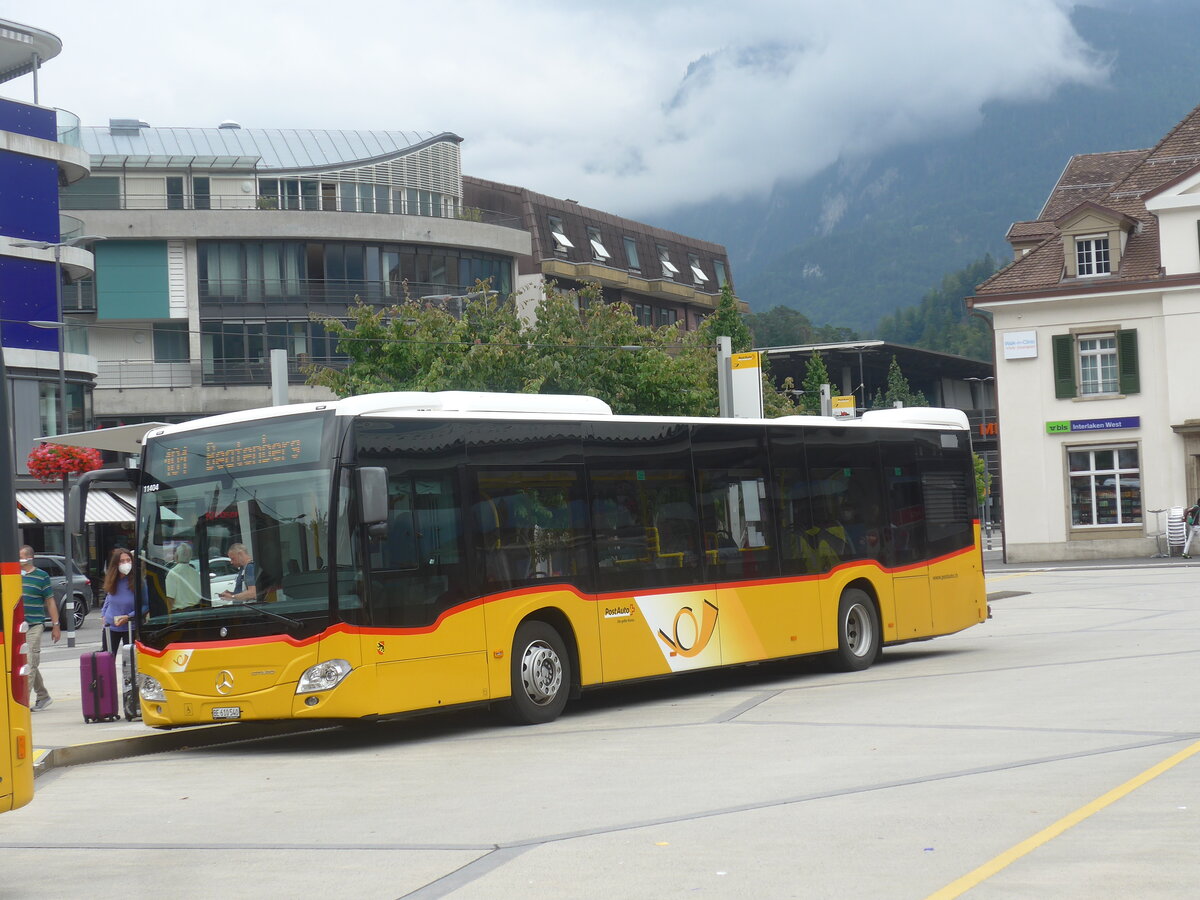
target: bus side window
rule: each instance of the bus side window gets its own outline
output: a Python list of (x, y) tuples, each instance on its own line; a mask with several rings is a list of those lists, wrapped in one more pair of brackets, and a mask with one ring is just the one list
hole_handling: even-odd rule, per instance
[(585, 567), (588, 537), (582, 516), (584, 509), (581, 473), (577, 468), (558, 467), (543, 469), (490, 469), (475, 473), (476, 508), (479, 525), (481, 562), (480, 569), (486, 589), (495, 590), (546, 579), (575, 579)]

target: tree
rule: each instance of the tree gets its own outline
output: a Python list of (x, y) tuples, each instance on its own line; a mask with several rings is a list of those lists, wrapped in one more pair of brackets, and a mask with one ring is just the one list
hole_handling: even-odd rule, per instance
[(732, 352), (740, 353), (749, 351), (754, 344), (753, 337), (742, 315), (737, 308), (737, 302), (730, 285), (727, 281), (722, 287), (715, 311), (705, 319), (698, 330), (715, 346), (717, 336), (730, 336)]
[(975, 480), (977, 499), (977, 505), (982, 506), (990, 492), (992, 476), (987, 470), (985, 459), (979, 453), (972, 453), (975, 476)]
[(780, 305), (762, 313), (750, 313), (744, 318), (753, 335), (754, 345), (760, 347), (773, 347), (803, 345), (814, 343), (829, 343), (856, 340), (858, 336), (852, 329), (827, 325), (815, 327), (808, 317), (795, 308)]
[(880, 338), (897, 343), (989, 361), (992, 357), (992, 334), (987, 321), (977, 315), (969, 315), (965, 307), (965, 298), (973, 293), (976, 286), (996, 272), (997, 266), (990, 254), (962, 269), (944, 276), (940, 288), (927, 292), (918, 305), (908, 307), (882, 319), (877, 330)]
[(822, 386), (830, 383), (830, 377), (826, 366), (818, 350), (814, 352), (805, 365), (805, 373), (802, 385), (802, 393), (799, 400), (799, 410), (802, 414), (813, 415), (820, 415), (822, 411), (821, 406), (821, 390)]
[(871, 405), (876, 408), (891, 407), (898, 401), (904, 406), (927, 406), (927, 400), (921, 391), (913, 392), (907, 379), (903, 374), (895, 356), (893, 355), (888, 372), (886, 389), (882, 394), (877, 390)]
[[(483, 282), (475, 288), (481, 298), (470, 303), (459, 319), (439, 306), (411, 298), (394, 307), (374, 308), (359, 302), (348, 311), (348, 320), (321, 319), (349, 361), (343, 369), (313, 366), (306, 370), (310, 383), (325, 386), (339, 396), (378, 391), (492, 390), (531, 393), (580, 393), (604, 399), (619, 414), (714, 416), (718, 411), (715, 336), (730, 331), (735, 347), (749, 349), (750, 337), (737, 312), (732, 292), (724, 291), (716, 312), (696, 332), (682, 333), (678, 324), (657, 327), (639, 325), (628, 303), (605, 303), (598, 285), (565, 292), (552, 283), (547, 284), (532, 325), (519, 318), (514, 299), (489, 295)], [(765, 382), (764, 405), (776, 415), (794, 411), (790, 401)]]

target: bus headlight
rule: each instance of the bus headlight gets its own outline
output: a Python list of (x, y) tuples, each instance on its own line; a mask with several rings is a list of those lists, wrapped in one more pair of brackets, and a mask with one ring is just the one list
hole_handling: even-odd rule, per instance
[(151, 676), (139, 673), (137, 677), (139, 693), (142, 699), (154, 701), (165, 701), (165, 695), (164, 690), (160, 682)]
[(295, 693), (300, 694), (329, 690), (337, 686), (351, 671), (351, 666), (348, 661), (341, 659), (334, 659), (317, 664), (308, 669), (300, 676)]

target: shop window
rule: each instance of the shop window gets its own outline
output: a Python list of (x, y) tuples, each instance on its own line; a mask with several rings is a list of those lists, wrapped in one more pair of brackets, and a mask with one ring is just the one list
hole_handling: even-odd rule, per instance
[(1072, 448), (1067, 451), (1071, 523), (1073, 527), (1108, 526), (1124, 526), (1140, 524), (1143, 520), (1139, 455), (1137, 446), (1129, 444), (1088, 448)]

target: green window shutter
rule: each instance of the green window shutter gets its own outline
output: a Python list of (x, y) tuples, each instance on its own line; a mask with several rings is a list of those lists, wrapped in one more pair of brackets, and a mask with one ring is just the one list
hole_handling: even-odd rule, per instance
[(1073, 398), (1077, 396), (1077, 390), (1075, 360), (1075, 341), (1073, 336), (1069, 334), (1052, 336), (1055, 390), (1055, 397), (1063, 399)]
[(1140, 383), (1137, 332), (1136, 328), (1117, 331), (1119, 389), (1121, 393), (1127, 394), (1140, 393)]

